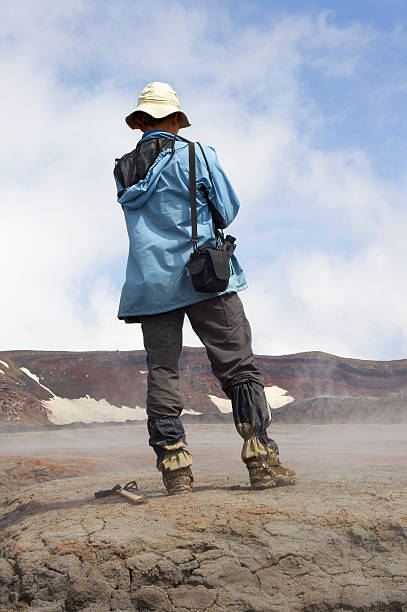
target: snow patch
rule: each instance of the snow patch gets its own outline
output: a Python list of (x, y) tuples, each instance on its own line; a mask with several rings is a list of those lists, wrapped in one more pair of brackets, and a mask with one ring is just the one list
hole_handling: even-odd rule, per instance
[(0, 363), (6, 367), (9, 368), (9, 364), (1, 360), (0, 359)]
[[(266, 397), (271, 409), (274, 410), (279, 408), (295, 400), (294, 398), (288, 395), (286, 390), (274, 385), (274, 386), (264, 388)], [(213, 395), (209, 395), (210, 401), (216, 405), (220, 412), (224, 413), (228, 413), (232, 412), (232, 407), (231, 400), (225, 398), (221, 398)]]
[(30, 372), (28, 368), (22, 367), (19, 369), (25, 374), (36, 382), (40, 386), (49, 392), (52, 396), (56, 397), (54, 393), (47, 387), (41, 383), (39, 377), (31, 372)]
[(148, 369), (147, 371), (139, 370), (139, 373), (144, 374), (148, 373)]
[(53, 397), (48, 400), (42, 400), (41, 404), (52, 413), (48, 415), (50, 423), (59, 424), (69, 424), (75, 422), (81, 422), (85, 423), (96, 422), (122, 422), (128, 420), (141, 420), (146, 419), (146, 410), (138, 406), (134, 408), (126, 406), (119, 407), (111, 404), (104, 399), (97, 400), (87, 395), (85, 397), (73, 399), (59, 397), (47, 387), (41, 383), (39, 377), (28, 370), (28, 368), (22, 367), (19, 369), (43, 388), (47, 390)]
[(0, 371), (1, 374), (5, 374), (5, 373), (1, 368)]
[(221, 413), (228, 413), (232, 412), (232, 409), (231, 400), (230, 400), (226, 398), (220, 398), (216, 396), (208, 394), (210, 395), (208, 395), (212, 403), (215, 404)]
[(287, 394), (287, 390), (281, 388), (277, 386), (272, 386), (270, 387), (265, 387), (265, 394), (268, 402), (272, 410), (277, 409), (293, 401), (295, 399)]
[(75, 422), (81, 422), (85, 423), (96, 422), (123, 422), (127, 420), (141, 420), (146, 419), (146, 410), (138, 406), (134, 408), (126, 406), (118, 407), (111, 404), (103, 398), (99, 400), (87, 396), (76, 399), (63, 398), (55, 396), (49, 400), (42, 401), (42, 405), (52, 412), (48, 417), (51, 422), (55, 424), (67, 424)]

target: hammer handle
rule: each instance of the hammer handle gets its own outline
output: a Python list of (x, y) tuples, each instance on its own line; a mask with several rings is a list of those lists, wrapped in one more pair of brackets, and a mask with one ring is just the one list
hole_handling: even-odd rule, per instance
[(140, 504), (147, 503), (147, 500), (143, 497), (135, 493), (131, 492), (128, 491), (122, 488), (117, 491), (117, 494), (123, 497), (129, 501), (135, 504)]

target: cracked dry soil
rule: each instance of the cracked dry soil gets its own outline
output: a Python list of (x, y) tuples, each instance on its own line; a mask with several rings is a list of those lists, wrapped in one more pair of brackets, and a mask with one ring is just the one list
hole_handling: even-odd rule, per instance
[[(346, 446), (350, 431), (334, 425), (338, 449), (328, 457), (323, 444), (328, 430), (301, 426), (276, 427), (286, 463), (298, 470), (298, 485), (253, 493), (247, 487), (247, 477), (238, 459), (239, 444), (230, 428), (199, 425), (190, 433), (195, 442), (196, 490), (189, 496), (166, 497), (145, 442), (144, 430), (129, 429), (136, 459), (131, 462), (125, 429), (115, 432), (115, 445), (100, 458), (96, 444), (86, 453), (78, 438), (58, 450), (58, 440), (54, 441), (53, 462), (40, 446), (23, 449), (25, 439), (16, 439), (22, 447), (0, 461), (5, 476), (0, 482), (2, 500), (0, 519), (1, 545), (0, 570), (0, 611), (29, 610), (55, 612), (83, 610), (104, 611), (154, 610), (168, 612), (207, 612), (340, 611), (407, 611), (407, 473), (405, 453), (394, 451), (400, 441), (393, 428), (380, 449), (376, 440), (375, 461), (361, 440), (352, 456)], [(119, 497), (94, 499), (93, 492), (138, 476), (139, 487), (149, 503), (135, 507)], [(390, 447), (394, 458), (389, 464)]]

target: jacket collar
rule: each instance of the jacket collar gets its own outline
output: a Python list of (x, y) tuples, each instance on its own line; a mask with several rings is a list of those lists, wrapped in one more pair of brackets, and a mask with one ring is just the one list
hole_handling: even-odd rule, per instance
[(175, 140), (183, 140), (182, 138), (169, 132), (157, 129), (153, 129), (155, 130), (149, 130), (145, 132), (144, 133), (141, 139), (141, 141), (151, 140), (150, 139), (163, 137), (168, 138), (172, 138)]

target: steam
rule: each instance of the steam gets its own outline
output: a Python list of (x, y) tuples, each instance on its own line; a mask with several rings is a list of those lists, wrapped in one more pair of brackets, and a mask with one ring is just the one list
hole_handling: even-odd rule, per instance
[[(338, 425), (273, 424), (268, 430), (269, 434), (278, 444), (282, 462), (300, 472), (333, 472), (339, 467), (365, 465), (407, 465), (407, 425), (348, 424)], [(141, 475), (147, 470), (154, 470), (155, 455), (148, 445), (148, 435), (145, 423), (106, 426), (96, 425), (91, 428), (65, 429), (23, 432), (12, 434), (0, 434), (0, 441), (3, 457), (38, 457), (58, 459), (78, 458), (78, 467), (80, 467), (80, 459), (93, 458), (100, 462), (100, 471), (104, 471), (112, 466), (125, 472), (134, 471), (134, 475)], [(193, 457), (194, 471), (205, 471), (226, 475), (232, 473), (244, 475), (245, 470), (240, 458), (242, 442), (232, 423), (226, 424), (186, 424), (187, 441)]]

